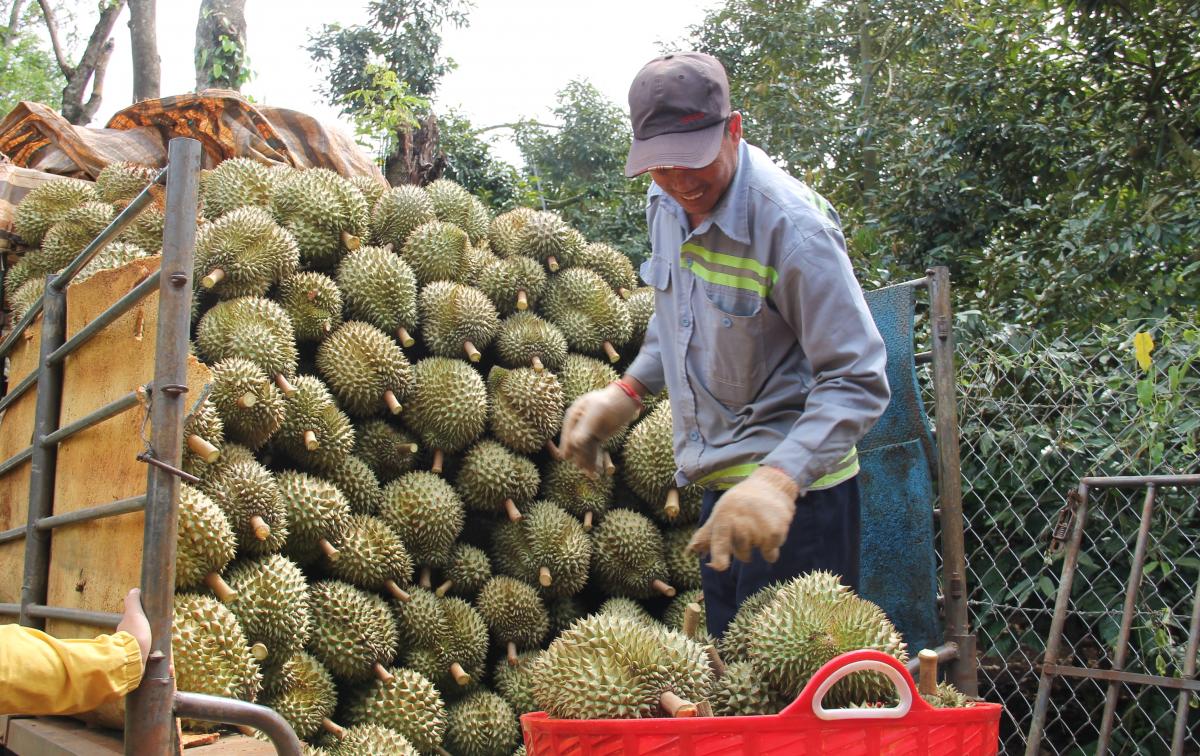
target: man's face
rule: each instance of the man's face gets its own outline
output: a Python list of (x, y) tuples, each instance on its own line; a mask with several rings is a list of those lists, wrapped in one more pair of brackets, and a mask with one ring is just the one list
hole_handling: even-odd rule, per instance
[(719, 201), (731, 182), (737, 166), (737, 153), (741, 135), (740, 114), (735, 112), (731, 116), (717, 156), (709, 165), (697, 169), (679, 168), (657, 168), (650, 171), (653, 180), (670, 196), (676, 200), (694, 222), (706, 217)]

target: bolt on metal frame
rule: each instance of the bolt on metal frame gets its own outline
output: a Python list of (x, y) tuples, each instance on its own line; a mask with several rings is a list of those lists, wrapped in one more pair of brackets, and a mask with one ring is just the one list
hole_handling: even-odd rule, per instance
[[(284, 719), (271, 709), (242, 701), (177, 691), (170, 667), (178, 504), (188, 344), (201, 144), (194, 139), (177, 138), (170, 141), (167, 167), (59, 274), (49, 277), (43, 294), (0, 343), (1, 361), (38, 316), (42, 317), (38, 367), (0, 400), (1, 412), (36, 384), (37, 393), (32, 445), (0, 464), (0, 476), (30, 460), (29, 507), (26, 526), (0, 532), (0, 543), (24, 539), (25, 553), (20, 604), (0, 603), (0, 615), (16, 615), (22, 625), (43, 629), (47, 617), (115, 628), (120, 614), (47, 606), (51, 529), (141, 510), (145, 512), (141, 580), (142, 603), (151, 627), (152, 646), (140, 687), (126, 699), (125, 754), (178, 753), (175, 716), (256, 727), (269, 736), (279, 753), (296, 756), (301, 753), (299, 740)], [(59, 515), (52, 515), (58, 443), (138, 405), (143, 393), (151, 394), (151, 452), (138, 457), (148, 463), (147, 494)], [(65, 358), (155, 290), (160, 293), (154, 381), (62, 428), (58, 427), (63, 389), (63, 363)], [(151, 185), (165, 182), (168, 189), (161, 268), (66, 341), (66, 286), (107, 243), (118, 236), (152, 200)]]

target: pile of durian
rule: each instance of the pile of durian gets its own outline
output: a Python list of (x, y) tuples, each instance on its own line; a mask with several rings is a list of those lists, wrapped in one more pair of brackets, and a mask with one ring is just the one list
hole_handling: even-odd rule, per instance
[[(905, 660), (905, 645), (881, 611), (820, 572), (762, 592), (748, 601), (719, 647), (703, 631), (698, 560), (684, 550), (699, 517), (700, 490), (675, 488), (669, 399), (648, 402), (644, 416), (607, 446), (605, 473), (593, 480), (559, 456), (555, 443), (565, 408), (580, 394), (605, 386), (637, 352), (654, 304), (625, 255), (602, 243), (590, 243), (553, 212), (519, 209), (497, 215), (453, 181), (390, 188), (369, 178), (347, 179), (325, 169), (297, 170), (237, 158), (203, 174), (195, 260), (193, 352), (211, 368), (212, 382), (186, 418), (184, 469), (200, 481), (181, 489), (173, 649), (178, 688), (259, 702), (281, 713), (316, 753), (505, 756), (521, 750), (518, 715), (539, 709), (567, 719), (777, 713), (825, 661), (846, 650), (874, 647)], [(93, 184), (65, 179), (35, 189), (17, 209), (17, 231), (33, 246), (4, 282), (15, 311), (37, 299), (43, 275), (61, 269), (150, 178), (149, 169), (114, 163)], [(158, 252), (162, 206), (152, 206), (146, 219), (101, 253), (88, 272)], [(828, 701), (861, 705), (886, 701), (893, 694), (883, 677), (860, 673), (838, 684)]]

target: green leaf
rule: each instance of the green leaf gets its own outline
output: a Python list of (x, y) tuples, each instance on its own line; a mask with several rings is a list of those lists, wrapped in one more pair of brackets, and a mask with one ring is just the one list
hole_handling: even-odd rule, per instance
[(221, 61), (214, 61), (211, 70), (214, 78), (220, 79), (224, 73), (224, 67)]

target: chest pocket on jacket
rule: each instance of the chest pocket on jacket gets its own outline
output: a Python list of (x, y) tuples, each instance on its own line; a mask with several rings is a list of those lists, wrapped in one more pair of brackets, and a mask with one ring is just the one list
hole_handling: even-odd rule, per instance
[(697, 280), (695, 294), (692, 299), (695, 321), (689, 359), (699, 371), (699, 379), (719, 401), (735, 410), (751, 402), (758, 393), (765, 379), (764, 321), (766, 314), (765, 300), (758, 293)]

